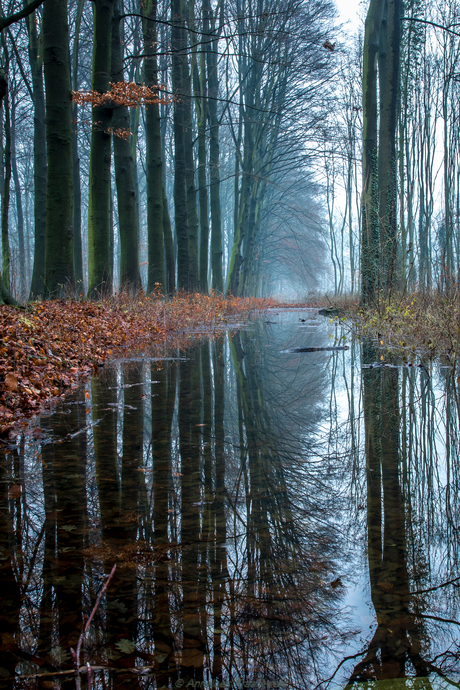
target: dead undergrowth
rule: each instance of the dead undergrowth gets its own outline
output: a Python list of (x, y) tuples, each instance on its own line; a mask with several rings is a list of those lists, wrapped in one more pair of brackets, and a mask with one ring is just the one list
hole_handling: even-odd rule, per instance
[(341, 313), (338, 318), (346, 319), (354, 333), (362, 338), (367, 338), (375, 341), (389, 352), (399, 355), (405, 360), (411, 361), (414, 357), (431, 358), (439, 358), (444, 362), (453, 365), (458, 362), (460, 337), (460, 294), (457, 287), (447, 293), (433, 292), (415, 292), (404, 295), (393, 295), (390, 299), (380, 301), (373, 307), (362, 307), (350, 300), (344, 302)]

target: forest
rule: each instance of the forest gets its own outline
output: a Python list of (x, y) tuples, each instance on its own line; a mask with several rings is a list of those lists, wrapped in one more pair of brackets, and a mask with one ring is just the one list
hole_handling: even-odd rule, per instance
[(172, 294), (177, 290), (293, 299), (314, 291), (359, 294), (366, 303), (390, 291), (447, 289), (456, 282), (459, 268), (458, 50), (460, 5), (454, 0), (435, 4), (417, 0), (370, 0), (356, 28), (343, 27), (333, 0), (275, 0), (163, 1), (118, 0), (10, 1), (1, 18), (2, 156), (0, 173), (2, 246), (2, 300), (8, 304), (29, 299), (104, 294), (125, 290)]

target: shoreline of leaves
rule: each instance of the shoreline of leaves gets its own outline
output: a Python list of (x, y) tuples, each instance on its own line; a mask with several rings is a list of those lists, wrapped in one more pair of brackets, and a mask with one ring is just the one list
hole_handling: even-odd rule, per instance
[[(132, 353), (155, 347), (183, 347), (224, 327), (234, 317), (247, 318), (256, 311), (279, 306), (274, 300), (181, 293), (170, 300), (164, 302), (160, 297), (143, 295), (135, 299), (123, 293), (108, 301), (94, 302), (71, 300), (36, 302), (29, 305), (25, 311), (7, 306), (0, 306), (0, 436), (4, 437), (29, 418), (44, 412), (54, 403), (80, 384), (81, 380), (96, 372), (110, 358), (128, 351)], [(199, 327), (199, 334), (192, 333)]]

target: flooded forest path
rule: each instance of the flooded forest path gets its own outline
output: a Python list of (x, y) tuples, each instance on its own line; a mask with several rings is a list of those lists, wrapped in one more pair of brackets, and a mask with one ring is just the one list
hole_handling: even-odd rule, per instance
[[(261, 319), (163, 359), (146, 355), (117, 361), (59, 405), (51, 415), (43, 416), (11, 446), (0, 449), (0, 688), (76, 688), (72, 657), (84, 625), (113, 566), (117, 566), (84, 637), (80, 660), (92, 668), (91, 688), (123, 688), (283, 688), (323, 690), (364, 682), (388, 687), (458, 687), (460, 676), (459, 527), (459, 390), (452, 370), (435, 362), (430, 366), (383, 366), (377, 344), (353, 340), (313, 309), (269, 310)], [(87, 688), (87, 666), (81, 672), (81, 687)]]

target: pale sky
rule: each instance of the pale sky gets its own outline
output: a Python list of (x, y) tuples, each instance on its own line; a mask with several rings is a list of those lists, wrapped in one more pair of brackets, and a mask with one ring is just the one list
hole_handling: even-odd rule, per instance
[(335, 0), (337, 6), (340, 13), (341, 19), (344, 23), (349, 22), (348, 27), (352, 32), (353, 28), (359, 26), (358, 9), (362, 15), (363, 7), (367, 8), (368, 3), (367, 0)]

